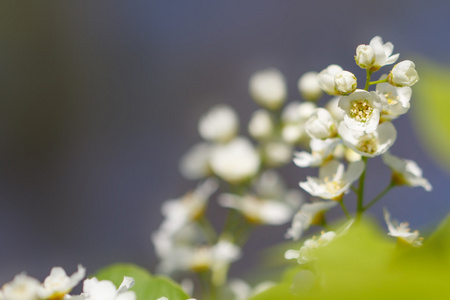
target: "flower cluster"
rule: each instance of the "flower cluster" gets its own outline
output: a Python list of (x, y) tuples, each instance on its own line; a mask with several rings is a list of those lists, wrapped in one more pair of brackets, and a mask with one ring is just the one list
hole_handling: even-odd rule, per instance
[(0, 292), (0, 299), (5, 300), (60, 300), (64, 299), (89, 300), (136, 300), (135, 292), (129, 290), (134, 284), (134, 279), (130, 277), (125, 276), (121, 285), (117, 288), (111, 281), (105, 280), (99, 280), (94, 277), (89, 279), (85, 279), (83, 283), (83, 292), (79, 295), (69, 295), (73, 288), (78, 285), (85, 275), (85, 270), (80, 264), (77, 271), (69, 277), (61, 267), (54, 267), (49, 274), (41, 284), (38, 280), (23, 273), (17, 275), (11, 282), (4, 284)]

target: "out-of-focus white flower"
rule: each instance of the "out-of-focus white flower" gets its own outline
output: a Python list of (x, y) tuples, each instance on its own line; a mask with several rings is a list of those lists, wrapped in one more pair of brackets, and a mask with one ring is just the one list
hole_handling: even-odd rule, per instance
[(320, 87), (318, 79), (318, 73), (316, 72), (307, 72), (301, 76), (298, 82), (298, 88), (303, 98), (309, 101), (315, 101), (319, 99), (322, 95), (322, 90)]
[(229, 287), (234, 296), (233, 300), (247, 300), (251, 298), (253, 296), (263, 292), (270, 288), (274, 286), (275, 284), (274, 282), (266, 281), (260, 283), (253, 288), (247, 283), (244, 281), (240, 279), (231, 279), (228, 284)]
[(367, 45), (362, 44), (357, 47), (356, 51), (355, 60), (357, 65), (364, 69), (370, 69), (374, 63), (375, 61), (375, 53), (372, 47), (373, 46)]
[(281, 72), (276, 69), (267, 69), (256, 73), (250, 78), (250, 82), (249, 87), (250, 93), (256, 102), (262, 106), (269, 109), (274, 110), (278, 109), (284, 102), (286, 98), (286, 85), (284, 77)]
[(181, 159), (179, 166), (181, 173), (185, 178), (195, 180), (207, 177), (211, 172), (209, 165), (209, 158), (211, 149), (211, 145), (205, 142), (194, 145)]
[(226, 142), (230, 140), (237, 134), (239, 126), (239, 120), (237, 115), (235, 111), (229, 106), (225, 104), (219, 104), (210, 109), (206, 114), (201, 117), (199, 122), (198, 129), (200, 136), (204, 139), (209, 141), (218, 142)]
[(343, 164), (336, 160), (332, 160), (321, 166), (319, 170), (319, 178), (307, 176), (307, 181), (299, 183), (300, 187), (313, 196), (316, 196), (324, 199), (339, 200), (342, 198), (343, 194), (347, 192), (353, 182), (359, 178), (364, 169), (364, 163), (360, 161), (353, 162), (349, 164), (347, 171), (345, 171)]
[(289, 143), (294, 144), (300, 141), (305, 137), (306, 133), (304, 127), (305, 122), (307, 121), (317, 106), (311, 102), (290, 102), (284, 109), (281, 117), (283, 124), (281, 135), (284, 140)]
[(344, 112), (338, 105), (340, 98), (340, 96), (336, 96), (329, 100), (325, 107), (330, 113), (333, 117), (338, 124), (344, 117)]
[(203, 215), (205, 208), (210, 196), (218, 189), (218, 182), (213, 179), (208, 179), (197, 186), (195, 190), (187, 193), (182, 197), (177, 199), (165, 201), (162, 206), (162, 213), (165, 219), (161, 225), (161, 228), (166, 234), (171, 235), (175, 233), (189, 222), (197, 219)]
[(256, 139), (266, 139), (272, 135), (274, 130), (274, 123), (272, 117), (268, 111), (263, 109), (259, 109), (253, 113), (248, 126), (248, 130), (251, 136)]
[(2, 299), (9, 300), (38, 300), (38, 290), (40, 286), (40, 282), (36, 279), (28, 276), (24, 273), (22, 273), (15, 276), (15, 278), (11, 282), (4, 284), (1, 290), (2, 294)]
[(407, 185), (413, 187), (419, 186), (423, 187), (427, 191), (431, 191), (432, 187), (428, 180), (422, 176), (422, 170), (414, 161), (410, 160), (402, 159), (387, 152), (382, 157), (384, 163), (392, 170), (393, 174), (393, 178), (394, 182), (398, 185)]
[(218, 176), (229, 182), (240, 182), (250, 178), (258, 172), (260, 165), (260, 158), (257, 152), (249, 140), (239, 137), (226, 144), (220, 145), (215, 145), (212, 150), (210, 158), (210, 165), (213, 172)]
[(294, 240), (298, 240), (308, 228), (312, 225), (321, 225), (323, 222), (323, 216), (325, 212), (337, 205), (337, 202), (333, 201), (318, 201), (316, 202), (303, 204), (301, 208), (294, 216), (291, 227), (287, 231), (285, 238), (291, 238)]
[(346, 147), (344, 154), (345, 158), (348, 162), (351, 162), (361, 160), (362, 156), (354, 151), (353, 149)]
[(290, 162), (292, 158), (293, 149), (291, 144), (283, 141), (270, 141), (263, 144), (263, 149), (264, 163), (271, 167), (276, 167), (284, 165)]
[(83, 284), (83, 290), (82, 299), (89, 300), (136, 300), (136, 295), (134, 291), (128, 291), (134, 284), (134, 279), (130, 277), (125, 276), (121, 285), (116, 290), (116, 286), (110, 281), (108, 280), (102, 280), (100, 281), (96, 278), (86, 279)]
[(336, 238), (337, 234), (331, 230), (327, 232), (322, 232), (318, 238), (314, 237), (311, 239), (306, 240), (300, 250), (287, 250), (285, 253), (285, 259), (297, 259), (299, 264), (303, 264), (315, 259), (315, 253), (316, 249), (324, 246), (328, 244)]
[(415, 230), (412, 233), (407, 222), (403, 222), (399, 224), (395, 219), (391, 221), (390, 217), (390, 213), (384, 208), (384, 217), (388, 227), (389, 233), (387, 234), (396, 237), (398, 242), (405, 245), (410, 245), (414, 247), (418, 247), (422, 245), (422, 239), (419, 235), (419, 231)]
[[(410, 101), (412, 93), (412, 89), (409, 87), (395, 87), (388, 83), (380, 83), (376, 85), (376, 91), (380, 97), (382, 105), (382, 111), (381, 118), (384, 120), (391, 120), (396, 118), (400, 115), (405, 114), (409, 110), (410, 106)], [(386, 78), (386, 75), (384, 75), (379, 79), (381, 80)]]
[(357, 81), (356, 76), (352, 73), (346, 70), (338, 72), (335, 76), (335, 86), (338, 91), (342, 94), (348, 94), (354, 92), (357, 87)]
[(336, 74), (344, 70), (338, 65), (332, 64), (325, 69), (320, 72), (318, 76), (319, 84), (321, 89), (330, 95), (337, 95), (341, 93), (336, 89), (335, 78)]
[(316, 139), (312, 139), (310, 142), (311, 153), (305, 151), (299, 152), (295, 152), (293, 162), (298, 166), (303, 168), (306, 167), (314, 167), (319, 166), (333, 157), (333, 152), (336, 147), (342, 141), (338, 138), (331, 139), (322, 140)]
[(385, 153), (392, 145), (395, 142), (397, 135), (396, 129), (391, 122), (385, 122), (379, 125), (375, 131), (370, 133), (352, 130), (346, 126), (343, 121), (339, 126), (338, 131), (345, 145), (353, 150), (360, 155), (368, 157), (374, 157)]
[(358, 89), (350, 95), (341, 97), (338, 105), (344, 112), (344, 121), (347, 126), (353, 130), (371, 132), (377, 128), (379, 122), (381, 110), (382, 110), (381, 101), (378, 95), (374, 92), (370, 92)]
[(384, 44), (381, 37), (375, 36), (370, 42), (369, 44), (372, 48), (375, 54), (375, 60), (371, 68), (372, 71), (377, 71), (382, 67), (386, 65), (392, 64), (396, 62), (400, 54), (392, 54), (394, 47), (392, 43), (388, 42)]
[(409, 60), (405, 60), (395, 65), (389, 74), (388, 79), (389, 83), (395, 86), (400, 87), (409, 87), (415, 84), (419, 79), (418, 73), (415, 69), (415, 64)]
[(305, 124), (305, 130), (311, 138), (316, 139), (325, 139), (334, 137), (337, 133), (337, 126), (336, 122), (329, 112), (324, 108), (317, 108), (312, 114)]
[(82, 265), (78, 265), (78, 270), (69, 277), (66, 273), (63, 268), (59, 267), (54, 267), (51, 271), (49, 276), (45, 278), (44, 282), (39, 288), (38, 293), (40, 298), (45, 299), (61, 299), (68, 293), (84, 278), (85, 274), (85, 269)]

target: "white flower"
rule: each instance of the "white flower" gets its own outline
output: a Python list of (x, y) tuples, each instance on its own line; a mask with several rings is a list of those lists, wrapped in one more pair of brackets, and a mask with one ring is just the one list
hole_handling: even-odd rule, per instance
[(78, 264), (78, 270), (69, 277), (66, 273), (63, 268), (59, 267), (54, 267), (51, 271), (49, 276), (45, 278), (44, 282), (39, 288), (38, 293), (40, 298), (46, 299), (49, 298), (53, 298), (57, 299), (63, 296), (68, 293), (84, 278), (85, 274), (85, 268)]
[(206, 114), (201, 117), (199, 122), (198, 129), (199, 133), (203, 139), (210, 141), (217, 142), (226, 142), (233, 138), (237, 133), (239, 126), (239, 121), (238, 117), (236, 113), (230, 106), (223, 104), (219, 104), (210, 109)]
[(211, 144), (204, 142), (195, 145), (184, 154), (180, 161), (179, 168), (181, 173), (185, 178), (195, 180), (207, 177), (211, 172), (209, 165), (209, 158), (211, 150)]
[(318, 79), (318, 73), (316, 72), (307, 72), (301, 76), (298, 82), (298, 88), (303, 98), (309, 101), (315, 101), (321, 97), (322, 95), (322, 90), (320, 87)]
[(319, 82), (319, 84), (322, 90), (331, 95), (337, 95), (341, 93), (336, 89), (335, 81), (335, 78), (336, 74), (344, 70), (338, 65), (332, 64), (325, 69), (320, 72), (318, 76)]
[(284, 109), (281, 117), (283, 124), (281, 135), (284, 140), (289, 143), (294, 144), (300, 141), (305, 137), (306, 133), (304, 127), (305, 122), (307, 121), (313, 112), (316, 108), (315, 104), (311, 102), (290, 102)]
[(278, 109), (284, 102), (286, 97), (286, 85), (285, 80), (282, 74), (276, 69), (268, 69), (255, 73), (250, 79), (250, 83), (249, 85), (250, 93), (256, 102), (262, 106), (269, 109), (274, 110)]
[(342, 94), (348, 94), (354, 92), (357, 87), (357, 81), (356, 76), (352, 73), (348, 71), (339, 71), (335, 76), (335, 86), (338, 91)]
[(332, 139), (321, 140), (317, 139), (312, 139), (310, 142), (311, 153), (303, 151), (301, 152), (295, 152), (293, 162), (298, 166), (303, 168), (306, 167), (315, 167), (321, 165), (332, 157), (333, 152), (337, 145), (341, 142), (339, 138)]
[(387, 152), (382, 156), (383, 162), (391, 168), (393, 175), (393, 179), (396, 184), (401, 185), (405, 184), (412, 187), (421, 186), (427, 191), (431, 191), (432, 187), (428, 180), (422, 176), (422, 170), (414, 161), (410, 160), (402, 159)]
[(329, 231), (327, 232), (322, 232), (318, 238), (314, 237), (305, 241), (303, 246), (298, 250), (287, 250), (285, 253), (285, 259), (297, 259), (299, 264), (303, 264), (308, 262), (316, 258), (314, 253), (318, 247), (319, 248), (325, 246), (335, 239), (337, 235), (334, 231)]
[(298, 240), (302, 236), (303, 232), (307, 230), (311, 225), (321, 225), (323, 221), (323, 213), (332, 208), (338, 204), (334, 201), (318, 201), (316, 202), (303, 204), (301, 208), (294, 216), (291, 226), (288, 230), (285, 236), (287, 238), (291, 238), (294, 240)]
[(248, 130), (251, 136), (256, 139), (265, 139), (271, 136), (274, 130), (274, 122), (269, 112), (263, 109), (259, 109), (253, 113), (248, 126)]
[(290, 162), (292, 158), (292, 151), (293, 153), (292, 145), (286, 142), (282, 141), (270, 141), (263, 144), (263, 149), (264, 163), (271, 167), (276, 167), (284, 165)]
[(317, 108), (312, 114), (308, 120), (305, 124), (305, 130), (311, 138), (316, 139), (325, 139), (334, 137), (337, 133), (337, 125), (335, 120), (327, 110), (323, 108)]
[(370, 92), (358, 89), (350, 95), (341, 97), (338, 104), (340, 108), (344, 110), (344, 123), (350, 128), (354, 130), (370, 132), (375, 130), (378, 125), (382, 108), (381, 105), (381, 101), (378, 95), (374, 92)]
[[(382, 105), (382, 111), (381, 118), (384, 120), (391, 120), (396, 118), (400, 115), (405, 114), (409, 110), (410, 106), (410, 101), (412, 93), (412, 89), (409, 87), (395, 87), (388, 83), (380, 83), (376, 85), (376, 91), (380, 97)], [(381, 80), (386, 78), (386, 75), (384, 75), (379, 79)]]
[(419, 79), (418, 73), (415, 69), (415, 64), (409, 60), (405, 60), (395, 65), (389, 74), (388, 79), (389, 83), (395, 86), (401, 87), (414, 85)]
[(83, 284), (83, 292), (82, 297), (86, 300), (135, 300), (136, 296), (135, 292), (127, 290), (134, 285), (134, 279), (130, 277), (125, 276), (123, 281), (117, 290), (115, 285), (111, 281), (105, 280), (100, 281), (96, 278), (86, 279)]
[(344, 165), (338, 161), (332, 160), (320, 167), (319, 172), (319, 177), (317, 178), (308, 176), (307, 181), (299, 183), (300, 187), (313, 196), (316, 196), (325, 199), (340, 200), (345, 192), (347, 192), (353, 182), (359, 178), (364, 169), (364, 163), (361, 161), (351, 162), (348, 167), (347, 171), (344, 171)]
[(384, 217), (388, 227), (389, 233), (387, 234), (392, 236), (397, 237), (398, 242), (415, 247), (422, 246), (422, 238), (419, 237), (419, 231), (416, 230), (411, 233), (408, 222), (403, 222), (399, 224), (394, 219), (391, 223), (390, 217), (390, 213), (384, 208)]
[(360, 155), (368, 157), (374, 157), (385, 153), (392, 145), (395, 142), (397, 135), (396, 129), (391, 122), (385, 122), (379, 125), (374, 132), (368, 133), (353, 130), (347, 127), (343, 121), (339, 126), (338, 131), (345, 145), (353, 150)]
[(260, 158), (257, 152), (251, 143), (246, 138), (238, 137), (226, 144), (214, 146), (210, 157), (210, 165), (213, 172), (218, 176), (229, 182), (240, 182), (250, 178), (258, 172), (260, 165)]
[(355, 60), (357, 65), (364, 69), (370, 69), (374, 63), (375, 61), (375, 53), (372, 47), (373, 46), (362, 44), (357, 47), (356, 51)]
[(338, 105), (339, 101), (341, 97), (340, 96), (336, 96), (329, 100), (325, 107), (330, 113), (337, 122), (343, 120), (344, 116), (344, 112)]
[(40, 282), (36, 279), (28, 276), (24, 273), (15, 276), (14, 280), (10, 282), (3, 285), (2, 289), (3, 299), (8, 300), (38, 300), (38, 290), (40, 286)]
[(399, 56), (399, 54), (392, 55), (393, 50), (394, 46), (391, 42), (383, 43), (382, 37), (376, 36), (370, 41), (369, 45), (372, 47), (375, 55), (375, 60), (371, 69), (372, 71), (376, 71), (382, 67), (386, 65), (392, 64), (396, 62)]

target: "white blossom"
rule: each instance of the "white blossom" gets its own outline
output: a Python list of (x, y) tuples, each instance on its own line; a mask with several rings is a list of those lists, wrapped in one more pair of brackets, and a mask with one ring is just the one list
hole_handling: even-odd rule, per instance
[(335, 86), (338, 91), (342, 94), (348, 94), (354, 92), (357, 87), (357, 81), (356, 76), (352, 73), (348, 71), (339, 71), (335, 76)]
[(226, 142), (233, 138), (237, 134), (239, 126), (239, 121), (238, 117), (236, 113), (230, 106), (223, 104), (219, 104), (210, 109), (206, 114), (201, 117), (199, 122), (198, 129), (199, 133), (203, 139), (210, 141), (217, 142)]
[(428, 180), (422, 176), (422, 171), (420, 167), (412, 160), (402, 159), (387, 152), (382, 156), (382, 158), (384, 163), (392, 170), (393, 174), (393, 179), (395, 183), (401, 185), (405, 184), (412, 187), (421, 186), (427, 191), (431, 191), (432, 187)]
[(337, 95), (341, 93), (336, 89), (335, 78), (336, 74), (344, 70), (338, 65), (332, 64), (325, 69), (320, 72), (318, 76), (319, 82), (319, 84), (322, 90), (331, 95)]
[(329, 112), (324, 108), (317, 108), (312, 114), (305, 124), (305, 130), (311, 138), (316, 139), (325, 139), (334, 137), (337, 133), (337, 124), (335, 120)]
[(322, 232), (319, 237), (314, 237), (305, 241), (302, 247), (298, 250), (287, 250), (285, 253), (285, 259), (296, 259), (299, 264), (304, 264), (316, 258), (315, 253), (316, 249), (327, 245), (336, 238), (337, 234), (331, 230), (327, 232)]
[(304, 204), (298, 212), (294, 215), (291, 226), (287, 231), (285, 238), (292, 238), (294, 241), (300, 239), (304, 232), (312, 225), (321, 225), (323, 220), (323, 214), (330, 209), (337, 205), (337, 201), (316, 201), (316, 202)]
[(82, 299), (87, 300), (136, 300), (136, 295), (134, 291), (128, 291), (134, 284), (134, 279), (130, 277), (125, 276), (121, 285), (116, 290), (116, 287), (111, 281), (107, 280), (102, 280), (100, 281), (96, 278), (86, 279), (83, 284), (83, 288)]
[(324, 199), (339, 200), (341, 199), (344, 193), (347, 193), (352, 183), (358, 179), (364, 170), (364, 163), (361, 161), (351, 162), (346, 172), (343, 164), (336, 160), (332, 160), (321, 166), (319, 170), (319, 177), (307, 177), (307, 181), (299, 183), (300, 187), (313, 196), (316, 196)]
[(253, 113), (248, 126), (248, 130), (251, 136), (256, 139), (266, 139), (270, 137), (273, 133), (274, 129), (274, 122), (269, 112), (263, 109), (259, 109)]
[(210, 175), (211, 171), (209, 165), (211, 146), (209, 143), (203, 142), (195, 145), (184, 154), (180, 161), (179, 167), (181, 173), (185, 178), (193, 180), (204, 178)]
[(38, 290), (40, 286), (40, 282), (36, 279), (28, 276), (24, 273), (22, 273), (15, 276), (15, 278), (11, 282), (4, 284), (1, 290), (3, 298), (1, 299), (10, 300), (38, 300)]
[(256, 102), (262, 106), (269, 109), (274, 110), (278, 109), (284, 102), (286, 97), (286, 85), (284, 77), (277, 69), (268, 69), (255, 73), (250, 79), (250, 83), (249, 85), (250, 93)]
[[(380, 83), (376, 85), (376, 92), (380, 96), (382, 107), (381, 120), (391, 120), (396, 118), (400, 115), (405, 114), (409, 110), (410, 106), (410, 101), (412, 93), (412, 89), (409, 87), (395, 87), (388, 83)], [(386, 75), (384, 75), (379, 79), (381, 80), (386, 78)]]
[(415, 69), (415, 64), (409, 60), (405, 60), (395, 65), (389, 74), (388, 79), (389, 83), (395, 86), (400, 87), (409, 87), (415, 84), (419, 79), (418, 73)]
[(412, 233), (407, 222), (403, 222), (399, 224), (395, 219), (391, 221), (390, 217), (390, 213), (384, 208), (384, 217), (388, 227), (389, 233), (387, 234), (392, 236), (397, 237), (398, 242), (415, 247), (418, 247), (422, 245), (422, 239), (419, 235), (419, 231), (415, 230)]
[(303, 98), (309, 101), (315, 101), (321, 97), (323, 93), (321, 88), (320, 87), (318, 79), (318, 73), (316, 72), (307, 72), (301, 76), (298, 82), (298, 88)]
[(347, 126), (353, 130), (371, 132), (377, 128), (379, 122), (381, 110), (382, 110), (381, 101), (380, 97), (374, 92), (370, 92), (358, 89), (350, 95), (341, 97), (338, 105), (344, 112), (344, 121)]
[(311, 102), (290, 102), (283, 110), (281, 119), (283, 123), (281, 134), (284, 140), (289, 143), (294, 144), (300, 141), (305, 137), (306, 133), (304, 127), (305, 122), (307, 121), (317, 106)]
[(338, 130), (344, 144), (362, 156), (373, 157), (383, 154), (392, 146), (396, 139), (397, 135), (397, 131), (391, 122), (384, 122), (378, 126), (376, 130), (370, 133), (352, 130), (346, 126), (344, 122), (340, 123)]
[(290, 162), (292, 158), (293, 149), (292, 145), (288, 143), (283, 141), (279, 141), (275, 140), (276, 141), (268, 141), (262, 145), (263, 151), (264, 163), (271, 167), (276, 167), (284, 165)]
[(340, 96), (336, 96), (329, 100), (325, 106), (326, 109), (328, 110), (335, 120), (335, 121), (339, 123), (344, 117), (344, 112), (338, 105), (339, 101), (341, 97)]
[(59, 267), (54, 267), (51, 271), (49, 276), (45, 278), (44, 282), (43, 282), (38, 291), (39, 297), (44, 299), (51, 298), (58, 298), (63, 296), (68, 293), (84, 278), (85, 274), (85, 268), (78, 264), (78, 270), (69, 277), (66, 273), (63, 268)]
[(376, 71), (382, 67), (386, 65), (392, 64), (396, 62), (400, 54), (392, 54), (394, 47), (391, 42), (383, 43), (382, 37), (376, 36), (370, 41), (369, 45), (372, 47), (375, 55), (375, 60), (371, 68), (372, 71)]
[(357, 65), (364, 69), (370, 69), (375, 62), (375, 53), (372, 47), (373, 46), (361, 44), (357, 47), (356, 51), (355, 60)]
[(314, 167), (322, 165), (325, 162), (333, 157), (333, 152), (337, 145), (341, 143), (341, 139), (337, 138), (322, 140), (316, 139), (311, 139), (310, 143), (311, 153), (305, 151), (299, 152), (295, 152), (293, 162), (298, 166), (303, 168), (306, 167)]
[(210, 158), (210, 165), (213, 172), (218, 176), (229, 182), (239, 182), (251, 178), (258, 172), (260, 165), (260, 158), (256, 150), (250, 142), (250, 141), (242, 137), (238, 137), (226, 144), (220, 145), (215, 145), (212, 150)]

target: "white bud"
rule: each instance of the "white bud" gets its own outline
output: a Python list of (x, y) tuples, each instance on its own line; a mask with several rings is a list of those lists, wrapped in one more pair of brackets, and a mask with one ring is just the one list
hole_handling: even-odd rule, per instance
[(364, 69), (368, 69), (371, 68), (375, 61), (375, 53), (373, 49), (370, 45), (366, 45), (362, 44), (357, 47), (356, 51), (355, 60), (357, 65)]
[(388, 76), (389, 83), (393, 85), (398, 87), (411, 86), (415, 84), (419, 79), (418, 73), (415, 69), (415, 64), (409, 60), (405, 60), (395, 65)]
[(286, 97), (286, 85), (285, 80), (282, 74), (276, 69), (268, 69), (255, 73), (250, 79), (249, 89), (251, 95), (257, 103), (264, 107), (269, 109), (274, 110), (278, 109), (284, 102)]
[(269, 137), (272, 135), (274, 127), (273, 121), (268, 111), (263, 109), (259, 109), (253, 113), (248, 126), (248, 130), (251, 136), (256, 139), (264, 139)]
[(357, 87), (357, 80), (354, 74), (350, 72), (346, 71), (339, 71), (335, 76), (335, 86), (338, 91), (342, 94), (348, 94), (353, 92)]
[(291, 162), (293, 154), (293, 150), (291, 145), (287, 144), (288, 143), (273, 141), (275, 142), (269, 142), (264, 145), (264, 156), (266, 164), (272, 167), (276, 167), (287, 164), (287, 163)]
[(322, 91), (319, 85), (318, 77), (318, 73), (316, 72), (307, 72), (301, 76), (298, 82), (298, 88), (303, 98), (309, 101), (315, 101), (319, 99), (322, 95)]
[(203, 139), (210, 141), (217, 142), (224, 142), (228, 141), (234, 137), (237, 133), (239, 125), (239, 121), (236, 113), (230, 106), (223, 104), (219, 104), (209, 110), (206, 114), (201, 117), (199, 122), (198, 129), (199, 133)]
[(329, 66), (318, 74), (319, 85), (322, 90), (331, 95), (336, 95), (340, 93), (337, 89), (336, 91), (335, 82), (335, 75), (341, 71), (343, 71), (343, 69), (338, 65), (333, 64)]

